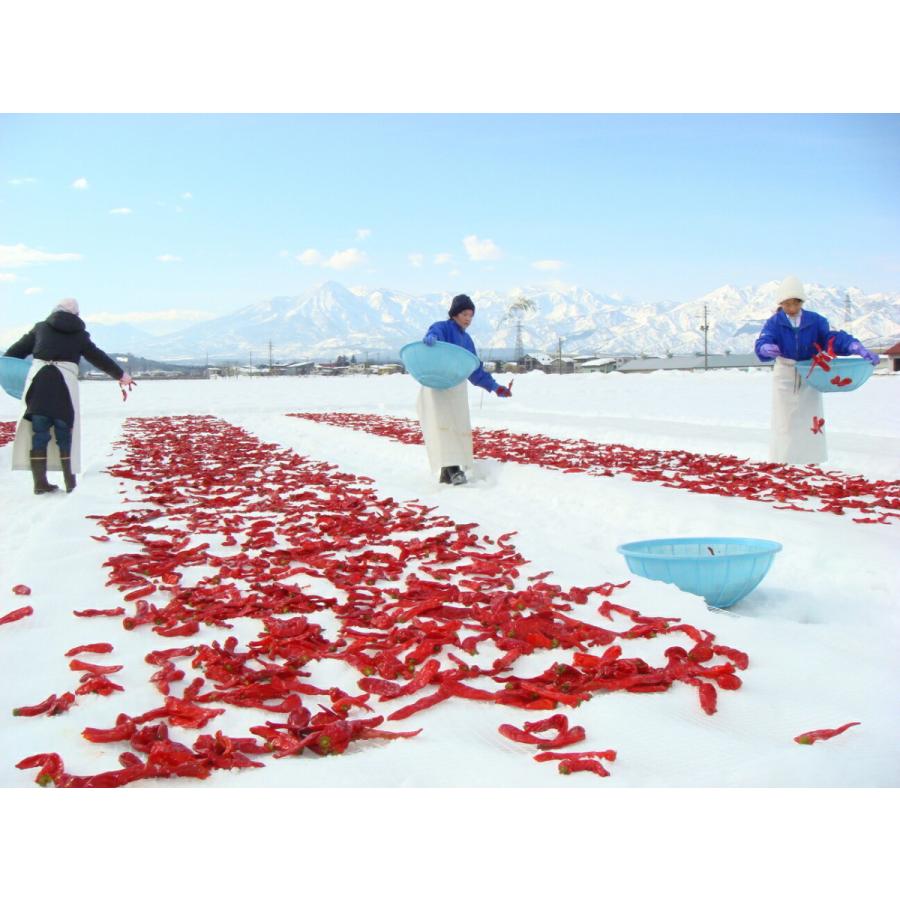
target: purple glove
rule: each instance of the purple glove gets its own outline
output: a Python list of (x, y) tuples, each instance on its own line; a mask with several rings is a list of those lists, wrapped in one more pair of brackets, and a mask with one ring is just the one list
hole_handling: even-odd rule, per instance
[(778, 346), (775, 344), (767, 343), (769, 344), (763, 344), (759, 349), (759, 354), (764, 357), (772, 359), (782, 356), (782, 354)]
[(436, 338), (434, 334), (428, 333), (423, 337), (423, 343), (427, 346), (432, 347), (436, 342)]
[(868, 350), (860, 341), (853, 341), (848, 346), (848, 353), (858, 355), (870, 363), (874, 366), (878, 365), (879, 359), (878, 354)]

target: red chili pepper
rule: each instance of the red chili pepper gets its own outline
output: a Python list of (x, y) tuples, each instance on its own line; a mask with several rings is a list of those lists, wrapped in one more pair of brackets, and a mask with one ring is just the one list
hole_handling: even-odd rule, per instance
[(611, 749), (602, 751), (586, 751), (563, 753), (548, 751), (536, 754), (533, 759), (538, 762), (565, 760), (573, 760), (593, 758), (600, 759), (605, 759), (609, 761), (615, 761), (617, 757), (617, 752)]
[(153, 631), (161, 636), (170, 637), (177, 637), (190, 636), (196, 634), (199, 630), (199, 626), (197, 622), (189, 622), (178, 626), (154, 626)]
[(724, 645), (714, 645), (713, 648), (714, 653), (725, 657), (732, 661), (740, 670), (746, 670), (749, 665), (749, 658), (746, 653)]
[(842, 378), (836, 375), (832, 380), (831, 378), (831, 384), (840, 387), (844, 387), (852, 383), (852, 379), (848, 377)]
[(124, 688), (108, 679), (105, 675), (87, 673), (81, 680), (81, 686), (74, 691), (78, 695), (83, 695), (94, 693), (104, 696), (106, 696), (116, 691), (123, 691)]
[(702, 709), (709, 715), (713, 715), (716, 711), (717, 701), (717, 693), (715, 687), (708, 682), (704, 682), (699, 687), (699, 696)]
[(137, 725), (134, 720), (127, 717), (120, 717), (124, 720), (112, 728), (105, 729), (85, 728), (82, 732), (82, 737), (87, 740), (93, 743), (103, 743), (130, 740), (137, 730)]
[(558, 767), (559, 774), (567, 775), (579, 772), (590, 772), (601, 777), (608, 777), (610, 774), (602, 764), (596, 759), (574, 759), (560, 761)]
[(117, 607), (112, 609), (87, 609), (79, 611), (74, 611), (74, 615), (78, 617), (121, 616), (125, 614), (125, 609), (121, 607)]
[(33, 614), (33, 607), (27, 606), (12, 611), (0, 618), (0, 625), (11, 623), (19, 620)]
[(80, 671), (89, 672), (96, 675), (103, 675), (112, 674), (123, 669), (123, 665), (106, 666), (94, 664), (74, 658), (69, 664), (69, 668), (73, 671)]
[(93, 653), (102, 654), (112, 652), (114, 646), (109, 643), (95, 643), (80, 645), (72, 648), (65, 653), (65, 657), (70, 657), (75, 656), (81, 653)]
[(825, 423), (825, 419), (820, 417), (813, 416), (811, 430), (813, 434), (817, 434), (822, 433), (823, 428)]
[(17, 595), (26, 596), (31, 594), (31, 589), (29, 586), (22, 584), (17, 584), (12, 589), (12, 593)]
[(806, 732), (797, 736), (793, 739), (796, 743), (807, 745), (812, 744), (820, 740), (828, 740), (842, 733), (851, 727), (861, 724), (860, 722), (850, 722), (838, 728), (832, 729), (823, 729), (814, 731)]
[(387, 719), (392, 721), (404, 719), (418, 712), (440, 703), (449, 698), (450, 695), (443, 687), (432, 694), (426, 696), (413, 703), (393, 712), (387, 716)]
[(52, 715), (57, 715), (69, 709), (75, 700), (75, 696), (71, 692), (67, 692), (59, 697), (53, 694), (40, 703), (33, 706), (15, 708), (11, 711), (14, 716), (31, 717), (43, 714)]
[(40, 767), (40, 770), (34, 781), (43, 787), (53, 782), (64, 773), (63, 759), (57, 753), (44, 753), (25, 758), (16, 764), (16, 768), (23, 769)]

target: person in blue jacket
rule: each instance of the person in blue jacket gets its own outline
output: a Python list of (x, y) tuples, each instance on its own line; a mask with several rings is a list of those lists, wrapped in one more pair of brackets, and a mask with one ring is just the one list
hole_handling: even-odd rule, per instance
[[(471, 466), (473, 458), (471, 424), (469, 414), (466, 382), (453, 388), (440, 390), (422, 387), (420, 391), (417, 406), (430, 465), (434, 471), (440, 470), (439, 482), (456, 485), (465, 484), (467, 479), (462, 469)], [(432, 324), (423, 339), (424, 344), (432, 347), (439, 342), (450, 343), (462, 347), (477, 356), (474, 344), (467, 332), (475, 313), (474, 303), (466, 294), (453, 297), (447, 319)], [(473, 384), (506, 399), (511, 396), (510, 388), (499, 385), (480, 363), (468, 380)]]
[(779, 307), (764, 325), (755, 345), (756, 356), (762, 361), (774, 359), (773, 380), (773, 397), (770, 457), (773, 462), (804, 464), (826, 462), (827, 455), (822, 394), (806, 383), (805, 373), (798, 370), (796, 361), (813, 359), (817, 352), (816, 345), (826, 350), (833, 339), (832, 350), (838, 356), (859, 355), (876, 366), (880, 357), (863, 346), (861, 342), (845, 331), (831, 329), (825, 316), (803, 308), (806, 296), (802, 282), (795, 276), (789, 276), (781, 283), (777, 296)]

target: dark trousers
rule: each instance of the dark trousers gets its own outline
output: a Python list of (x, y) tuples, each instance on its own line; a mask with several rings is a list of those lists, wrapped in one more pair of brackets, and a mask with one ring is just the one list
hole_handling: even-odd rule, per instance
[(62, 457), (71, 456), (72, 430), (65, 421), (41, 415), (33, 414), (31, 418), (33, 432), (32, 447), (34, 451), (45, 451), (50, 441), (50, 428), (53, 427), (57, 444)]

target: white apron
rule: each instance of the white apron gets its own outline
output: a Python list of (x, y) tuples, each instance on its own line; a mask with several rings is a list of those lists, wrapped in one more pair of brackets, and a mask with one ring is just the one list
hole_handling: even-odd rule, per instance
[(442, 389), (421, 388), (417, 399), (417, 412), (421, 425), (430, 467), (436, 474), (440, 468), (448, 466), (470, 467), (473, 459), (472, 435), (467, 392), (467, 381), (452, 388)]
[(822, 394), (808, 385), (805, 379), (805, 373), (797, 369), (795, 361), (778, 357), (773, 368), (773, 398), (771, 428), (770, 457), (771, 462), (798, 464), (817, 464), (827, 461), (827, 447), (824, 427), (814, 434), (814, 419), (824, 419)]
[[(32, 381), (41, 368), (48, 365), (55, 365), (62, 375), (69, 392), (74, 412), (74, 422), (72, 430), (71, 467), (73, 473), (80, 473), (80, 420), (78, 366), (74, 363), (62, 361), (49, 361), (34, 359), (26, 379), (22, 397), (22, 404), (13, 447), (12, 470), (30, 470), (30, 455), (33, 432), (31, 421), (24, 418), (27, 406), (26, 399)], [(61, 471), (60, 455), (54, 432), (51, 427), (51, 438), (48, 448), (48, 470)]]

